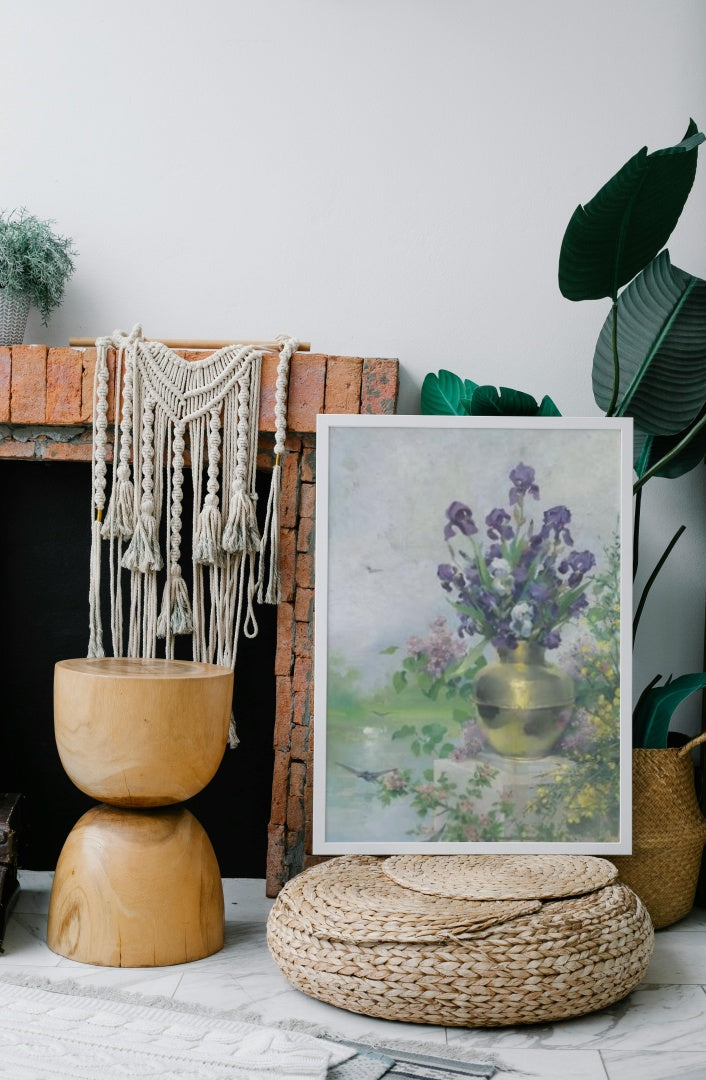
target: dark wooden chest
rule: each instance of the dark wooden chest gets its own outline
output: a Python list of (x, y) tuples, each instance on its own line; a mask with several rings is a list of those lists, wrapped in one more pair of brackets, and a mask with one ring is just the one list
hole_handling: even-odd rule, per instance
[(8, 914), (19, 890), (17, 871), (20, 839), (21, 834), (22, 796), (15, 793), (0, 793), (0, 951), (4, 937)]

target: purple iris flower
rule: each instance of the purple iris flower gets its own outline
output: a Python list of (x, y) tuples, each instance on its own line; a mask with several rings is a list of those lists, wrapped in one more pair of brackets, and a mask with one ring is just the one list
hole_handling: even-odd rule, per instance
[(499, 625), (497, 634), (491, 640), (491, 644), (498, 649), (505, 649), (514, 650), (518, 644), (516, 636), (509, 630), (509, 624), (505, 623)]
[(502, 558), (503, 553), (500, 544), (494, 543), (489, 546), (485, 555), (485, 562), (489, 565), (493, 560)]
[(569, 612), (572, 616), (587, 608), (589, 605), (588, 597), (583, 593), (573, 601), (569, 608)]
[(547, 649), (553, 649), (558, 647), (561, 642), (561, 638), (559, 634), (556, 630), (551, 630), (546, 632), (540, 640), (540, 644)]
[(538, 603), (546, 602), (552, 594), (552, 590), (550, 586), (543, 582), (539, 581), (534, 581), (529, 586), (528, 593), (532, 600)]
[(437, 575), (441, 582), (442, 587), (445, 591), (450, 592), (452, 587), (452, 582), (456, 573), (454, 567), (449, 564), (440, 564), (437, 569)]
[(509, 501), (511, 505), (517, 504), (525, 494), (530, 494), (535, 499), (539, 498), (539, 488), (535, 481), (535, 470), (531, 467), (520, 463), (510, 472), (509, 477), (513, 485), (509, 494)]
[(580, 584), (584, 576), (595, 564), (595, 556), (589, 550), (581, 552), (572, 551), (566, 561), (568, 564), (567, 568), (572, 571), (567, 581), (568, 586), (572, 588)]
[(560, 539), (566, 544), (572, 544), (573, 541), (567, 527), (571, 519), (571, 512), (567, 507), (559, 505), (544, 511), (543, 524), (541, 532), (546, 539), (553, 531), (555, 541)]
[(509, 540), (513, 538), (515, 534), (511, 524), (511, 519), (509, 514), (502, 508), (494, 508), (486, 517), (485, 522), (488, 527), (487, 532), (488, 537), (493, 540), (497, 540), (502, 539)]
[(471, 509), (466, 505), (458, 501), (453, 501), (446, 511), (446, 515), (448, 520), (444, 530), (444, 538), (447, 540), (454, 536), (457, 529), (465, 536), (471, 536), (479, 531), (473, 520)]

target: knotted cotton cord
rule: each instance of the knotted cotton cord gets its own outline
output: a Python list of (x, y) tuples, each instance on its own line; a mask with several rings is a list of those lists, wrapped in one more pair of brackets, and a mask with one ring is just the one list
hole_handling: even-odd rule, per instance
[[(281, 338), (276, 393), (275, 463), (262, 539), (257, 526), (255, 490), (262, 353), (253, 346), (227, 346), (197, 361), (186, 361), (162, 343), (144, 341), (139, 324), (129, 335), (120, 331), (98, 340), (94, 396), (94, 421), (89, 655), (104, 656), (100, 605), (101, 537), (109, 542), (111, 625), (114, 656), (123, 655), (121, 572), (129, 571), (130, 591), (127, 656), (156, 657), (158, 636), (164, 638), (165, 656), (173, 658), (175, 634), (192, 634), (194, 660), (234, 667), (240, 634), (253, 638), (257, 632), (253, 600), (279, 601), (278, 547), (281, 458), (285, 450), (288, 365), (298, 344), (291, 338)], [(192, 566), (193, 584), (190, 597), (181, 568), (183, 484), (187, 435), (194, 497)], [(112, 493), (105, 516), (108, 372), (107, 349), (116, 348), (115, 430), (116, 440), (112, 471)], [(158, 539), (162, 507), (166, 507), (166, 581), (158, 608), (158, 574), (164, 564)], [(263, 583), (266, 544), (270, 544), (270, 573), (266, 591)], [(237, 737), (231, 729), (231, 745), (237, 744)], [(206, 467), (205, 498), (202, 474)]]

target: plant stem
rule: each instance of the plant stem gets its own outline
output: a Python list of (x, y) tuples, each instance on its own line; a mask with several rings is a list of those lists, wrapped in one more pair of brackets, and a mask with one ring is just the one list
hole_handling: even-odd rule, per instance
[(685, 525), (681, 525), (676, 532), (667, 546), (648, 579), (643, 590), (633, 621), (633, 645), (642, 612), (649, 593), (659, 572), (666, 561), (675, 545), (680, 538), (686, 527)]
[(679, 454), (693, 439), (706, 424), (706, 411), (698, 422), (692, 426), (682, 440), (660, 459), (633, 484), (633, 492), (635, 495), (646, 482)]
[(617, 298), (614, 298), (612, 305), (612, 334), (611, 338), (612, 342), (613, 366), (613, 387), (611, 401), (605, 415), (609, 417), (614, 415), (619, 392), (620, 374), (617, 341), (617, 333), (618, 315)]

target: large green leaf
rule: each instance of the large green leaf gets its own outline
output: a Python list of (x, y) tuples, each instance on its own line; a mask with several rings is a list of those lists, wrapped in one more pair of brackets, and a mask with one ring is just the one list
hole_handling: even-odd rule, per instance
[(527, 393), (502, 386), (498, 388), (490, 385), (477, 386), (471, 398), (470, 409), (471, 415), (526, 416), (557, 416), (561, 415), (552, 400), (548, 396), (544, 397), (540, 406), (533, 396)]
[(562, 243), (559, 262), (559, 287), (564, 296), (572, 300), (616, 298), (620, 288), (634, 277), (665, 245), (677, 222), (692, 186), (697, 164), (697, 147), (705, 138), (691, 119), (683, 140), (674, 146), (648, 154), (645, 146), (627, 162), (598, 192), (585, 206), (579, 205), (570, 219)]
[(678, 705), (691, 694), (706, 687), (706, 673), (701, 672), (681, 676), (667, 682), (664, 686), (648, 688), (642, 695), (635, 710), (633, 721), (633, 746), (651, 749), (658, 749), (667, 747), (667, 736), (672, 716)]
[[(620, 373), (619, 391), (615, 415), (631, 416), (642, 431), (657, 435), (672, 435), (686, 428), (698, 414), (706, 401), (706, 281), (690, 275), (672, 264), (666, 249), (621, 293), (617, 306), (617, 345)], [(612, 339), (612, 314), (608, 315), (598, 339), (593, 366), (593, 389), (596, 402), (605, 412), (611, 402), (614, 374)]]
[(442, 369), (437, 374), (428, 373), (423, 382), (421, 392), (421, 413), (428, 415), (468, 415), (468, 402), (476, 388), (477, 384), (468, 379), (464, 380), (452, 372)]
[[(672, 436), (657, 436), (649, 435), (635, 428), (633, 443), (633, 462), (638, 478), (642, 476), (675, 450), (691, 429), (690, 427)], [(668, 478), (676, 478), (688, 472), (706, 459), (706, 426), (700, 429), (687, 445), (656, 470), (653, 475)], [(706, 405), (695, 420), (695, 424), (700, 422), (706, 415)]]

